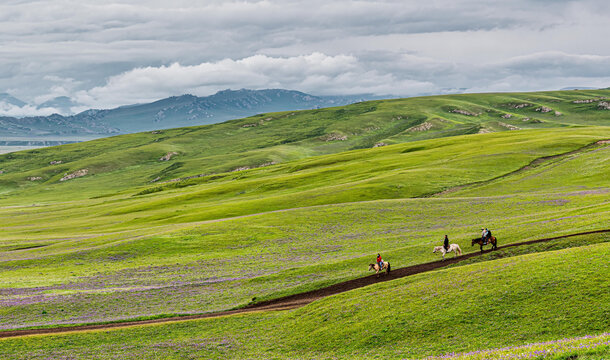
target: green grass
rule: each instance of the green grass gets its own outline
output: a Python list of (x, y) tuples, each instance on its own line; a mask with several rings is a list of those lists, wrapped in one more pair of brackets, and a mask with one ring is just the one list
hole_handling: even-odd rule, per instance
[[(48, 246), (12, 251), (7, 249), (1, 253), (5, 260), (0, 265), (4, 306), (0, 311), (4, 328), (67, 323), (81, 323), (178, 313), (196, 313), (221, 310), (249, 303), (253, 297), (261, 299), (299, 292), (346, 279), (367, 275), (366, 265), (379, 250), (396, 268), (440, 259), (430, 251), (447, 234), (467, 252), (478, 251), (478, 247), (470, 247), (470, 239), (478, 234), (481, 223), (493, 229), (501, 245), (531, 239), (597, 229), (606, 225), (610, 212), (606, 194), (593, 193), (585, 195), (517, 195), (506, 198), (412, 199), (317, 207), (198, 225), (160, 235), (110, 240), (108, 236), (99, 238), (52, 241)], [(594, 235), (590, 241), (607, 241), (605, 235)], [(25, 247), (23, 243), (10, 242), (11, 246)]]
[[(0, 214), (2, 218), (0, 248), (0, 329), (106, 322), (225, 310), (258, 301), (296, 293), (367, 275), (367, 265), (378, 251), (396, 268), (440, 259), (430, 251), (447, 234), (467, 252), (479, 250), (468, 245), (481, 226), (488, 226), (503, 244), (607, 228), (610, 217), (608, 144), (595, 144), (610, 137), (610, 112), (597, 109), (597, 104), (573, 104), (573, 100), (610, 96), (610, 90), (513, 94), (475, 94), (367, 102), (339, 108), (262, 115), (221, 124), (130, 135), (0, 156)], [(609, 327), (591, 306), (609, 303), (588, 278), (580, 283), (582, 272), (602, 269), (596, 253), (608, 254), (607, 243), (609, 234), (598, 234), (503, 250), (468, 260), (468, 265), (392, 282), (374, 289), (396, 300), (356, 306), (353, 301), (369, 297), (368, 288), (315, 303), (303, 309), (287, 313), (259, 314), (130, 330), (52, 337), (31, 348), (28, 340), (6, 340), (12, 355), (23, 349), (24, 357), (63, 356), (106, 357), (122, 336), (134, 337), (121, 348), (128, 356), (261, 358), (328, 357), (411, 357), (494, 348), (607, 332)], [(531, 298), (508, 296), (493, 316), (482, 317), (482, 323), (456, 322), (452, 311), (467, 314), (466, 299), (485, 304), (499, 287), (485, 277), (466, 276), (465, 271), (495, 275), (511, 272), (497, 281), (505, 290), (514, 285), (519, 294), (547, 283), (559, 272), (569, 280), (550, 287), (551, 292), (531, 296), (554, 305), (565, 300), (558, 290), (576, 290), (592, 303), (567, 304), (574, 314), (560, 315), (561, 327), (546, 328), (542, 320), (554, 322)], [(499, 315), (500, 336), (491, 340), (482, 337)], [(59, 183), (63, 175), (87, 167), (90, 175)], [(368, 331), (377, 315), (388, 321), (389, 330)], [(171, 150), (179, 153), (172, 161), (160, 162), (158, 158)], [(534, 111), (542, 105), (561, 111), (562, 115)], [(443, 292), (450, 273), (461, 280)], [(208, 175), (167, 183), (163, 180), (200, 174)], [(272, 162), (277, 164), (235, 172), (229, 171), (244, 166), (254, 167)], [(345, 307), (351, 309), (324, 322), (323, 314), (340, 314)], [(330, 136), (348, 136), (345, 141), (324, 141)], [(457, 109), (480, 114), (474, 117), (455, 113)], [(515, 328), (514, 319), (527, 319), (522, 328)], [(443, 330), (461, 335), (456, 338), (444, 337)], [(421, 298), (436, 311), (427, 313)], [(508, 131), (507, 123), (525, 130)], [(42, 176), (42, 181), (28, 181), (29, 176)], [(51, 160), (63, 160), (61, 165), (48, 165)], [(371, 149), (379, 141), (390, 145)], [(466, 342), (464, 334), (478, 334)], [(565, 257), (574, 261), (557, 265)], [(293, 337), (284, 336), (288, 325)], [(523, 311), (510, 313), (511, 305)], [(567, 269), (577, 263), (581, 270)], [(513, 108), (526, 102), (532, 106)], [(425, 289), (436, 289), (433, 297)]]
[(609, 168), (608, 160), (610, 156), (610, 147), (588, 149), (590, 150), (584, 152), (548, 161), (525, 171), (511, 175), (487, 185), (479, 185), (454, 192), (450, 196), (488, 196), (523, 192), (536, 193), (543, 193), (551, 189), (564, 192), (591, 191), (607, 191)]
[[(118, 356), (122, 358), (276, 358), (324, 359), (331, 358), (364, 359), (374, 357), (393, 359), (414, 359), (434, 355), (518, 346), (528, 343), (553, 342), (510, 351), (516, 353), (557, 348), (555, 340), (565, 339), (580, 344), (591, 344), (594, 340), (569, 338), (600, 334), (608, 330), (610, 323), (607, 317), (610, 301), (606, 278), (610, 245), (606, 243), (576, 248), (520, 256), (417, 275), (356, 290), (320, 300), (305, 307), (290, 311), (253, 314), (106, 331), (0, 340), (3, 352), (12, 358), (37, 358), (50, 355), (57, 358), (64, 356), (95, 358)], [(608, 354), (607, 337), (602, 336), (596, 345), (570, 351), (591, 358), (602, 358)], [(557, 357), (567, 354), (565, 347), (558, 347)]]
[[(35, 214), (39, 222), (52, 226), (45, 233), (50, 235), (53, 224), (61, 223), (64, 228), (56, 230), (64, 235), (71, 227), (81, 235), (96, 232), (136, 229), (150, 226), (208, 220), (290, 208), (380, 199), (420, 197), (464, 184), (487, 181), (517, 170), (540, 157), (559, 154), (573, 150), (610, 136), (609, 127), (580, 129), (510, 132), (491, 135), (463, 136), (440, 140), (390, 146), (378, 149), (363, 150), (311, 158), (260, 169), (189, 180), (181, 188), (171, 184), (150, 194), (140, 195), (141, 191), (134, 190), (113, 196), (72, 201), (72, 194), (77, 199), (79, 191), (96, 191), (95, 177), (70, 180), (71, 184), (60, 192), (50, 187), (41, 198), (52, 196), (59, 199), (30, 203), (29, 196), (40, 195), (34, 188), (28, 196), (12, 199), (28, 206), (1, 209), (2, 213), (12, 219), (7, 225), (16, 229), (31, 223), (31, 215)], [(578, 185), (582, 189), (596, 189), (603, 185), (603, 175), (608, 169), (607, 162), (594, 170), (599, 174)], [(33, 235), (31, 229), (25, 228), (28, 234)], [(108, 174), (108, 183), (113, 181)]]
[[(146, 186), (157, 177), (161, 181), (193, 175), (222, 173), (246, 166), (253, 167), (272, 162), (281, 163), (317, 155), (331, 154), (353, 149), (371, 148), (377, 143), (392, 144), (475, 133), (481, 131), (509, 131), (497, 122), (525, 129), (542, 129), (554, 127), (609, 126), (608, 111), (597, 109), (597, 102), (586, 104), (573, 104), (574, 100), (610, 97), (609, 90), (567, 91), (532, 93), (451, 95), (365, 102), (342, 107), (304, 111), (264, 114), (214, 125), (165, 130), (159, 132), (133, 134), (50, 148), (0, 155), (0, 169), (6, 172), (0, 176), (0, 195), (8, 201), (16, 196), (22, 200), (29, 196), (31, 202), (52, 199), (55, 192), (69, 192), (72, 198), (83, 198), (122, 191), (137, 186)], [(84, 168), (88, 168), (91, 181), (69, 181), (61, 184), (57, 181), (64, 175)], [(561, 112), (562, 116), (534, 111), (542, 105)], [(170, 151), (179, 153), (174, 159), (168, 162), (157, 161), (160, 157)], [(326, 141), (331, 134), (348, 137), (345, 141)], [(457, 109), (479, 114), (475, 117), (451, 112)], [(428, 130), (416, 131), (424, 122), (432, 125)], [(532, 105), (515, 110), (512, 105), (525, 103)], [(33, 176), (43, 178), (35, 183), (26, 179)], [(49, 165), (50, 161), (62, 160), (61, 165)], [(501, 118), (507, 112), (515, 115), (509, 119)], [(523, 121), (527, 117), (541, 122)], [(242, 126), (255, 123), (254, 128)]]
[[(553, 164), (568, 181), (547, 183), (523, 186), (523, 192), (500, 196), (462, 197), (411, 198), (474, 182), (491, 195), (493, 186), (503, 187), (509, 177), (538, 173), (538, 167), (505, 177), (541, 157), (566, 153), (610, 136), (610, 130), (600, 127), (592, 128), (517, 131), (441, 139), (321, 156), (233, 174), (221, 174), (215, 179), (193, 179), (182, 187), (170, 187), (142, 196), (135, 189), (115, 196), (0, 208), (4, 221), (0, 252), (2, 308), (0, 326), (4, 328), (107, 321), (172, 314), (216, 311), (242, 306), (252, 300), (290, 294), (365, 275), (370, 257), (380, 251), (398, 267), (438, 259), (430, 250), (446, 233), (467, 251), (477, 251), (468, 244), (482, 225), (492, 228), (502, 244), (543, 237), (598, 229), (606, 226), (610, 207), (605, 179), (609, 164), (603, 160), (608, 147), (594, 146)], [(590, 172), (577, 183), (570, 175), (583, 166)], [(264, 212), (264, 214), (218, 222), (214, 219)], [(95, 177), (71, 180), (84, 187)], [(398, 200), (369, 201), (388, 197)], [(271, 211), (300, 208), (282, 212)]]

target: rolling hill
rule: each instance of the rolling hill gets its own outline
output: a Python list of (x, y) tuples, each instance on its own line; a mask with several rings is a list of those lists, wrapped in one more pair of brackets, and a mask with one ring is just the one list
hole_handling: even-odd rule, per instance
[[(139, 133), (49, 149), (0, 155), (0, 190), (3, 197), (24, 187), (32, 194), (32, 185), (69, 187), (68, 183), (58, 181), (67, 175), (87, 168), (87, 175), (95, 184), (87, 185), (99, 195), (114, 191), (182, 178), (219, 174), (241, 169), (256, 168), (317, 155), (332, 154), (349, 150), (370, 148), (393, 144), (467, 134), (509, 131), (519, 129), (571, 128), (584, 126), (607, 125), (609, 111), (603, 107), (610, 90), (511, 94), (452, 95), (366, 102), (343, 107), (296, 112), (264, 114), (214, 125)], [(160, 161), (161, 157), (174, 153), (169, 161)], [(114, 181), (106, 181), (109, 175)]]
[[(213, 125), (127, 135), (0, 156), (0, 215), (4, 219), (0, 244), (0, 330), (167, 317), (221, 311), (335, 284), (367, 275), (367, 265), (378, 251), (397, 268), (439, 260), (431, 250), (446, 234), (467, 253), (480, 251), (469, 243), (483, 225), (493, 230), (501, 245), (606, 229), (610, 218), (609, 186), (610, 112), (603, 105), (610, 91), (568, 91), (539, 93), (458, 95), (366, 102), (335, 108), (265, 114)], [(529, 349), (552, 348), (546, 342), (564, 339), (569, 344), (598, 344), (578, 353), (579, 358), (602, 358), (608, 354), (605, 279), (610, 238), (606, 232), (505, 249), (477, 257), (445, 269), (394, 280), (319, 300), (299, 309), (108, 331), (0, 340), (0, 347), (13, 357), (106, 357), (113, 353), (123, 357), (288, 358), (416, 358), (489, 349), (497, 358), (513, 356), (512, 349), (492, 350), (535, 343)], [(570, 356), (569, 349), (560, 348), (552, 356)]]
[(604, 359), (610, 352), (607, 333), (598, 337), (588, 335), (608, 330), (607, 306), (598, 305), (610, 303), (609, 293), (602, 287), (610, 253), (610, 244), (603, 244), (523, 256), (454, 268), (371, 286), (318, 301), (306, 307), (291, 311), (258, 313), (168, 324), (142, 326), (103, 332), (98, 331), (0, 340), (4, 353), (15, 359), (29, 359), (45, 354), (55, 358), (76, 356), (94, 359), (116, 356), (127, 359), (180, 358), (232, 359), (256, 358), (299, 359), (337, 358), (362, 359), (380, 357), (391, 359), (517, 359), (521, 358), (590, 359)]

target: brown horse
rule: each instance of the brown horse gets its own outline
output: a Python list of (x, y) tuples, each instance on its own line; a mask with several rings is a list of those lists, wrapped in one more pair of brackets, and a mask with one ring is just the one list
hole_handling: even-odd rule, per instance
[[(484, 247), (483, 240), (480, 238), (474, 238), (476, 239), (472, 239), (471, 246), (474, 246), (475, 243), (479, 244), (481, 252), (483, 252), (483, 245)], [(492, 244), (492, 250), (496, 250), (497, 248), (497, 241), (495, 237), (495, 236), (492, 235), (488, 242)]]
[(386, 274), (389, 274), (391, 270), (391, 267), (389, 262), (385, 261), (383, 261), (383, 268), (380, 268), (378, 264), (376, 263), (372, 264), (374, 263), (369, 264), (369, 271), (373, 269), (374, 271), (375, 269), (377, 277), (379, 277), (380, 270), (381, 271), (385, 269), (386, 270)]

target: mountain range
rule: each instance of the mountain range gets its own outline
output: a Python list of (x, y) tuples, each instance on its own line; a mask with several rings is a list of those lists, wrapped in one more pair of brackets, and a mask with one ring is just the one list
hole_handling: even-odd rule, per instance
[[(28, 137), (94, 135), (105, 136), (179, 127), (210, 124), (267, 112), (313, 109), (327, 107), (339, 106), (375, 98), (369, 95), (347, 96), (316, 96), (297, 91), (278, 89), (254, 90), (240, 89), (242, 90), (222, 90), (211, 96), (201, 97), (187, 94), (167, 98), (150, 103), (124, 106), (112, 109), (90, 109), (74, 115), (67, 116), (58, 114), (18, 118), (5, 116), (0, 118), (0, 136), (11, 137)], [(66, 97), (53, 99), (47, 105), (57, 108), (69, 108), (72, 100)], [(23, 102), (7, 94), (0, 94), (0, 101), (22, 106)]]

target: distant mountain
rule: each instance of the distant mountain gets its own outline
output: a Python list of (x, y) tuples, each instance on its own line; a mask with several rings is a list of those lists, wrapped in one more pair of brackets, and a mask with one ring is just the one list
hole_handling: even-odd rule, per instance
[[(296, 91), (278, 89), (258, 90), (243, 90), (224, 90), (207, 97), (199, 97), (191, 95), (174, 96), (151, 103), (131, 105), (108, 110), (88, 110), (75, 115), (67, 116), (58, 115), (30, 117), (22, 118), (0, 117), (0, 136), (27, 136), (97, 134), (104, 136), (160, 129), (216, 123), (267, 112), (301, 110), (337, 106), (378, 98), (369, 95), (351, 96), (315, 96)], [(73, 107), (72, 99), (62, 97), (51, 100), (47, 107)]]
[(575, 87), (565, 87), (560, 89), (561, 91), (568, 90), (594, 90), (599, 89), (595, 87), (577, 86)]
[(259, 113), (311, 109), (323, 107), (338, 106), (365, 100), (362, 96), (356, 97), (320, 97), (307, 94), (301, 92), (277, 89), (267, 90), (224, 90), (207, 97), (199, 97), (191, 95), (186, 95), (171, 97), (147, 104), (126, 106), (110, 110), (92, 110), (76, 115), (74, 119), (102, 122), (122, 133), (130, 133), (134, 132), (214, 123), (254, 115)]
[[(87, 110), (76, 115), (64, 116), (58, 114), (20, 118), (8, 117), (0, 117), (0, 136), (24, 137), (54, 135), (97, 135), (104, 136), (187, 126), (211, 124), (267, 112), (302, 110), (344, 105), (375, 98), (367, 95), (353, 96), (315, 96), (296, 91), (278, 89), (260, 90), (224, 90), (208, 97), (199, 97), (192, 95), (174, 96), (147, 104), (128, 105), (108, 110)], [(69, 97), (59, 97), (39, 105), (39, 108), (50, 107), (60, 110), (69, 108), (75, 105)], [(1, 94), (0, 100), (15, 102), (20, 101), (7, 94)]]
[(38, 109), (47, 108), (51, 108), (59, 110), (63, 114), (71, 114), (72, 112), (71, 108), (79, 105), (70, 98), (66, 96), (60, 96), (47, 101), (37, 106)]
[(27, 104), (19, 99), (16, 98), (7, 93), (0, 93), (0, 103), (3, 103), (20, 107), (27, 105)]

